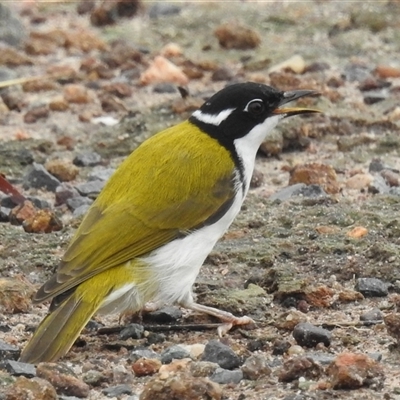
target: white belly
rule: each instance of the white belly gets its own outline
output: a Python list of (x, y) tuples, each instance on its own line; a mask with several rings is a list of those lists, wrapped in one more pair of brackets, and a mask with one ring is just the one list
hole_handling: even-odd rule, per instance
[(150, 264), (155, 278), (159, 283), (158, 291), (153, 301), (157, 303), (171, 303), (178, 302), (182, 300), (191, 293), (191, 288), (195, 281), (200, 269), (206, 258), (222, 235), (224, 234), (240, 210), (243, 200), (243, 192), (239, 190), (231, 207), (223, 217), (213, 224), (202, 228), (180, 239), (177, 239), (165, 245), (154, 251), (147, 257), (142, 260)]

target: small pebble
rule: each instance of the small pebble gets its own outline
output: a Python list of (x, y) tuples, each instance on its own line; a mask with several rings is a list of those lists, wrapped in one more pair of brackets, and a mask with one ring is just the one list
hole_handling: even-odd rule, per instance
[(307, 352), (305, 355), (305, 357), (312, 359), (315, 363), (318, 363), (322, 365), (328, 365), (334, 360), (335, 356), (330, 354), (319, 352)]
[(143, 316), (144, 321), (150, 321), (160, 323), (168, 323), (175, 322), (182, 317), (183, 314), (180, 308), (171, 306), (167, 306), (169, 307), (164, 307), (160, 309), (147, 313)]
[(291, 345), (287, 351), (287, 354), (290, 356), (296, 355), (300, 355), (304, 354), (305, 351), (304, 350), (301, 346), (297, 345)]
[(17, 347), (9, 344), (0, 340), (0, 365), (6, 360), (17, 360), (19, 357), (20, 353), (20, 349)]
[(83, 374), (82, 378), (84, 382), (93, 387), (98, 386), (99, 386), (108, 379), (106, 377), (102, 372), (95, 370), (89, 370)]
[(388, 193), (390, 188), (385, 179), (380, 175), (375, 175), (373, 181), (369, 184), (368, 189), (369, 194), (370, 193), (377, 194), (384, 194)]
[(248, 49), (253, 49), (259, 46), (261, 42), (261, 37), (259, 33), (250, 28), (241, 25), (236, 22), (229, 22), (221, 25), (214, 31), (215, 36), (216, 36), (221, 47), (228, 49), (239, 49), (243, 50)]
[(149, 12), (149, 16), (152, 20), (157, 18), (166, 16), (179, 14), (181, 10), (181, 7), (172, 3), (164, 2), (156, 2), (150, 7)]
[[(81, 197), (78, 192), (71, 184), (66, 182), (63, 182), (56, 188), (55, 193), (55, 205), (58, 206), (66, 203), (69, 199), (77, 197)], [(87, 200), (87, 198), (84, 199)]]
[(43, 189), (43, 188), (48, 190), (54, 192), (59, 185), (60, 185), (60, 181), (46, 170), (43, 165), (37, 163), (33, 163), (26, 174), (24, 175), (23, 180), (23, 185), (25, 189), (32, 188)]
[(400, 196), (400, 187), (392, 187), (391, 189), (390, 187), (389, 194), (396, 196)]
[(192, 362), (190, 366), (190, 370), (191, 374), (195, 377), (208, 377), (212, 375), (216, 370), (218, 368), (218, 364), (206, 361), (200, 361), (196, 362)]
[(300, 357), (290, 358), (284, 362), (278, 373), (278, 378), (280, 382), (290, 382), (299, 378), (303, 377), (307, 379), (316, 380), (321, 376), (323, 372), (323, 368), (317, 363), (311, 359), (307, 357), (303, 356), (298, 356)]
[(221, 368), (217, 368), (210, 378), (212, 381), (221, 384), (226, 384), (233, 383), (238, 384), (243, 378), (243, 372), (240, 370), (229, 370)]
[(35, 377), (36, 375), (36, 369), (34, 365), (32, 364), (20, 362), (12, 360), (8, 360), (4, 363), (4, 369), (6, 369), (11, 375), (16, 376), (23, 376), (29, 378)]
[(318, 343), (322, 343), (326, 346), (329, 346), (331, 341), (332, 336), (331, 332), (325, 329), (316, 326), (310, 323), (306, 322), (302, 322), (295, 326), (293, 332), (293, 336), (298, 344), (302, 346), (311, 347), (315, 347)]
[(153, 92), (158, 93), (176, 93), (177, 91), (176, 85), (169, 83), (158, 83), (153, 86)]
[(153, 375), (159, 371), (162, 364), (160, 360), (156, 359), (154, 359), (140, 358), (132, 364), (132, 369), (134, 372), (136, 376), (146, 376)]
[(2, 206), (0, 206), (0, 222), (8, 222), (9, 220), (9, 216), (12, 209), (11, 208), (7, 208)]
[(383, 89), (381, 90), (373, 90), (367, 91), (363, 93), (363, 99), (365, 104), (369, 105), (377, 103), (382, 101), (388, 98), (389, 97), (389, 93), (387, 89)]
[(107, 388), (102, 390), (102, 393), (108, 397), (117, 397), (121, 396), (125, 394), (130, 395), (132, 394), (132, 389), (130, 385), (124, 384), (120, 384), (122, 385), (118, 385)]
[(352, 189), (359, 190), (367, 189), (373, 180), (374, 179), (372, 175), (370, 174), (358, 173), (360, 174), (356, 174), (349, 178), (346, 182), (346, 186), (348, 189)]
[(369, 172), (379, 172), (386, 168), (386, 167), (382, 160), (378, 158), (376, 158), (372, 160), (369, 165)]
[(130, 354), (128, 359), (135, 363), (137, 360), (141, 358), (154, 359), (160, 359), (160, 355), (152, 350), (147, 348), (141, 348), (133, 350)]
[(32, 378), (27, 378), (23, 376), (18, 376), (15, 381), (7, 386), (5, 390), (5, 395), (3, 398), (3, 387), (0, 396), (1, 399), (14, 400), (56, 400), (59, 398), (55, 389), (47, 380), (36, 377)]
[(291, 346), (291, 344), (288, 340), (280, 339), (276, 339), (273, 344), (272, 354), (275, 355), (282, 355), (286, 353)]
[(50, 203), (47, 201), (38, 197), (28, 196), (27, 199), (33, 203), (33, 205), (39, 209), (43, 210), (44, 209), (50, 209), (51, 207)]
[(96, 168), (89, 174), (88, 179), (90, 181), (98, 181), (96, 180), (104, 181), (108, 181), (115, 171), (115, 169), (111, 168)]
[(88, 211), (90, 207), (90, 205), (82, 205), (74, 210), (72, 215), (73, 215), (74, 218), (78, 218), (86, 214)]
[(74, 211), (83, 206), (85, 206), (89, 207), (93, 202), (93, 200), (87, 197), (77, 196), (79, 197), (72, 197), (67, 199), (66, 203), (68, 207), (71, 211)]
[(95, 180), (97, 181), (91, 181), (80, 184), (75, 187), (79, 193), (83, 196), (92, 197), (96, 197), (100, 193), (103, 188), (105, 184), (105, 181)]
[(262, 377), (270, 375), (272, 371), (268, 364), (266, 357), (260, 354), (256, 354), (247, 358), (241, 368), (243, 374), (243, 378), (251, 380), (256, 380)]
[(314, 197), (326, 196), (327, 194), (321, 186), (317, 184), (312, 184), (308, 185), (304, 185), (304, 186), (299, 188), (293, 192), (292, 196), (299, 196), (315, 198)]
[(214, 71), (211, 77), (212, 81), (228, 81), (232, 80), (235, 74), (234, 73), (230, 68), (224, 67), (222, 67)]
[(360, 316), (360, 320), (363, 321), (368, 322), (383, 321), (383, 314), (379, 308), (374, 308), (366, 312)]
[(71, 181), (75, 179), (79, 172), (79, 168), (71, 163), (71, 161), (67, 159), (54, 159), (46, 162), (45, 167), (50, 173), (62, 182), (66, 182)]
[(400, 178), (399, 173), (397, 173), (389, 169), (385, 169), (380, 172), (381, 175), (384, 179), (387, 184), (391, 187), (396, 187), (400, 186)]
[(119, 337), (122, 340), (127, 340), (128, 338), (139, 339), (143, 337), (144, 332), (144, 328), (143, 326), (139, 324), (132, 323), (128, 325), (120, 332)]
[(42, 362), (37, 365), (36, 371), (37, 377), (44, 379), (51, 383), (55, 387), (57, 391), (63, 394), (83, 398), (87, 397), (89, 395), (90, 387), (84, 381), (77, 377), (73, 371), (64, 364), (46, 362)]
[(94, 152), (86, 152), (76, 156), (73, 161), (73, 164), (80, 167), (93, 166), (99, 165), (101, 163), (102, 159), (101, 157), (98, 153)]
[(366, 297), (384, 297), (388, 295), (388, 284), (377, 278), (358, 278), (355, 285), (355, 290), (361, 293)]
[(296, 183), (298, 184), (291, 185), (284, 188), (272, 194), (269, 199), (272, 201), (285, 201), (289, 199), (293, 196), (295, 196), (298, 191), (306, 187), (307, 185), (303, 183)]
[(168, 364), (172, 362), (172, 360), (177, 359), (190, 358), (190, 356), (189, 352), (180, 346), (179, 345), (175, 345), (168, 348), (164, 351), (161, 354), (161, 360), (162, 364)]
[(241, 360), (231, 348), (217, 340), (211, 340), (206, 344), (204, 352), (201, 358), (202, 361), (208, 361), (217, 363), (221, 368), (228, 369), (233, 369), (239, 367), (241, 364)]
[(153, 344), (162, 343), (166, 340), (166, 335), (163, 333), (154, 332), (150, 332), (147, 337), (147, 344), (149, 345)]
[(340, 188), (339, 184), (337, 180), (337, 175), (333, 167), (330, 165), (315, 162), (311, 163), (300, 164), (296, 165), (290, 172), (289, 186), (298, 183), (303, 183), (307, 185), (320, 185), (324, 191), (330, 194), (335, 194), (339, 192)]
[(140, 400), (170, 400), (174, 399), (185, 400), (222, 400), (222, 390), (218, 384), (209, 380), (208, 378), (196, 378), (184, 371), (173, 374), (169, 374), (165, 379), (161, 379), (157, 376), (148, 381), (144, 386), (143, 391), (140, 396)]
[(382, 366), (376, 361), (364, 354), (359, 354), (346, 352), (339, 354), (329, 366), (326, 371), (332, 386), (335, 389), (355, 389), (366, 386), (376, 389), (381, 389), (383, 385), (385, 378), (384, 372)]
[(350, 82), (362, 82), (366, 80), (368, 78), (373, 78), (369, 69), (369, 68), (366, 67), (362, 65), (356, 64), (348, 64), (344, 69), (342, 76), (344, 79)]

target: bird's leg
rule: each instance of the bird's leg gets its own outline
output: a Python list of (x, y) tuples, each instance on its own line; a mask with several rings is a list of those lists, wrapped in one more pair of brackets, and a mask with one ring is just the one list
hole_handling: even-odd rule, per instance
[(233, 326), (240, 325), (254, 324), (255, 322), (249, 317), (245, 316), (241, 317), (237, 317), (230, 313), (216, 308), (203, 305), (196, 303), (193, 298), (190, 292), (185, 298), (180, 301), (179, 305), (185, 308), (198, 312), (207, 314), (218, 318), (224, 322), (223, 324), (218, 327), (218, 332), (219, 336), (222, 336), (228, 332)]

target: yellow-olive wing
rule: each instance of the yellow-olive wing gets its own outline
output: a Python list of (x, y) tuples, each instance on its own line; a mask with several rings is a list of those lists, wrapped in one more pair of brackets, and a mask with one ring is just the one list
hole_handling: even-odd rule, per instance
[(59, 295), (91, 277), (109, 268), (115, 267), (135, 258), (146, 254), (178, 237), (215, 220), (224, 213), (234, 199), (236, 189), (235, 185), (234, 164), (230, 153), (216, 141), (186, 121), (155, 136), (144, 143), (126, 159), (111, 178), (84, 218), (64, 256), (55, 275), (41, 287), (35, 297), (37, 302)]

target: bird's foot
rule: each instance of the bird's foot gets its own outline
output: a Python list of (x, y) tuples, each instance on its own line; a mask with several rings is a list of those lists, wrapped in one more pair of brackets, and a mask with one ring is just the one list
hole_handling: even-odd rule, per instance
[(245, 316), (241, 317), (237, 317), (230, 313), (219, 309), (207, 306), (202, 305), (194, 302), (189, 301), (189, 302), (180, 303), (182, 307), (198, 312), (204, 313), (218, 318), (224, 322), (218, 328), (218, 333), (220, 337), (227, 333), (233, 326), (242, 325), (247, 325), (254, 324), (255, 326), (255, 321), (249, 317)]

